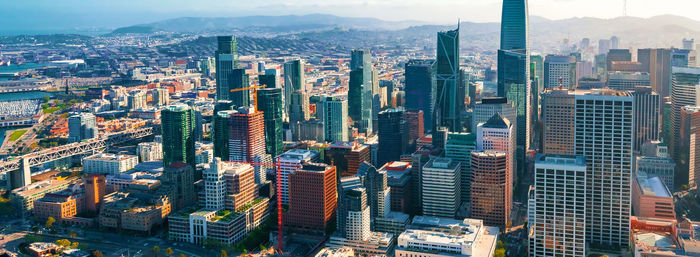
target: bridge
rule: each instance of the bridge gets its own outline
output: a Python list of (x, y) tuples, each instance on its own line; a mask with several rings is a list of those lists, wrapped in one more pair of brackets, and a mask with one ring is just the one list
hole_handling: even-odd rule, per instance
[(112, 145), (115, 145), (146, 137), (152, 135), (158, 126), (147, 126), (139, 128), (116, 133), (106, 134), (99, 137), (80, 142), (72, 143), (43, 150), (16, 157), (14, 159), (0, 162), (0, 174), (4, 174), (12, 171), (16, 171), (24, 168), (28, 170), (28, 166), (36, 166), (68, 157), (78, 155), (89, 154), (101, 151)]

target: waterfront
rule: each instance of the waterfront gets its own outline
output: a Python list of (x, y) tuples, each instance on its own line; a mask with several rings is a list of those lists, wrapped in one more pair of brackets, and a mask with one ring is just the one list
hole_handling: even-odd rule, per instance
[(10, 66), (0, 66), (0, 73), (12, 73), (24, 71), (30, 69), (35, 69), (40, 68), (46, 66), (46, 64), (30, 63), (24, 63), (19, 65), (13, 64), (8, 65)]
[(53, 96), (53, 93), (49, 92), (39, 91), (31, 91), (29, 92), (22, 92), (4, 93), (0, 93), (0, 102), (3, 101), (30, 100), (28, 99), (40, 99), (45, 97), (43, 96), (49, 96), (49, 97)]

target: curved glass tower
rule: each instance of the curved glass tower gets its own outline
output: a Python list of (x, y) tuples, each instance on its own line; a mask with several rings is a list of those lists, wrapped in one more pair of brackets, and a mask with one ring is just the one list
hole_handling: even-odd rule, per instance
[(528, 33), (529, 33), (528, 5), (527, 0), (504, 0), (503, 3), (501, 27), (501, 33), (500, 50), (529, 49)]

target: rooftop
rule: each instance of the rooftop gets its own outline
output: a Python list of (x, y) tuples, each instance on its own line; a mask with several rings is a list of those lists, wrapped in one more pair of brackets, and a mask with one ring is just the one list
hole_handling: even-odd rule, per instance
[(585, 166), (586, 164), (585, 158), (582, 156), (569, 155), (547, 154), (539, 154), (536, 158), (536, 164), (551, 164), (555, 165), (576, 166)]
[(667, 197), (671, 197), (671, 193), (669, 191), (658, 176), (648, 177), (642, 176), (638, 176), (636, 180), (640, 188), (641, 193), (646, 196)]
[(312, 150), (296, 149), (292, 149), (288, 151), (279, 156), (278, 158), (290, 160), (302, 160), (312, 158), (320, 153), (318, 151)]
[(138, 158), (137, 156), (131, 155), (122, 155), (106, 153), (99, 153), (85, 158), (85, 159), (90, 160), (114, 161), (120, 161), (129, 159)]

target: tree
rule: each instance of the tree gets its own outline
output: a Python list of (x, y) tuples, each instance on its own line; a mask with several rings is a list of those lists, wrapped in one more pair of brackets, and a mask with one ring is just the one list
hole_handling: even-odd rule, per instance
[(499, 249), (496, 249), (494, 255), (494, 257), (505, 257), (505, 249), (501, 249), (503, 248)]
[(71, 245), (71, 242), (69, 240), (65, 239), (61, 239), (56, 241), (56, 244), (63, 247), (67, 247)]
[(32, 243), (41, 241), (44, 239), (40, 236), (36, 235), (26, 234), (23, 238), (26, 243)]
[(181, 257), (186, 257), (186, 255), (182, 253), (178, 256)]
[(79, 245), (79, 243), (77, 242), (73, 242), (70, 247), (70, 248), (75, 249), (77, 249)]
[(243, 257), (248, 255), (247, 249), (243, 249), (241, 256), (243, 256)]
[(74, 231), (71, 231), (69, 234), (69, 235), (71, 238), (75, 238), (77, 235), (78, 234)]
[(46, 222), (45, 225), (47, 227), (51, 227), (56, 220), (54, 220), (56, 219), (52, 217), (48, 217)]
[(173, 254), (173, 250), (171, 248), (167, 248), (165, 251), (166, 255), (167, 255), (169, 256)]
[(157, 257), (159, 252), (160, 252), (160, 247), (156, 245), (156, 246), (153, 247), (152, 250), (155, 256)]
[(102, 252), (98, 250), (94, 250), (92, 253), (93, 256), (96, 257), (103, 257), (103, 256)]
[(220, 257), (227, 257), (227, 253), (225, 249), (224, 251), (223, 248), (220, 253)]

